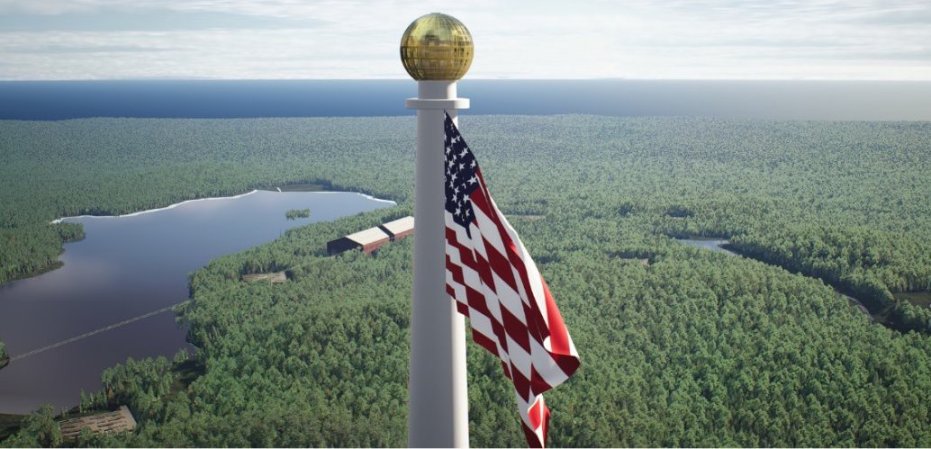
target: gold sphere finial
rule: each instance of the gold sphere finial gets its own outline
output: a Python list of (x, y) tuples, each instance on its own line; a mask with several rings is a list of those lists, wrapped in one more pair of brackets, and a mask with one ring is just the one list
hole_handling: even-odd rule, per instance
[(439, 13), (432, 13), (420, 17), (411, 23), (402, 36), (400, 47), (401, 60), (409, 75), (416, 80), (444, 80), (453, 81), (462, 78), (470, 67), (474, 52), (471, 34), (462, 22), (451, 16)]

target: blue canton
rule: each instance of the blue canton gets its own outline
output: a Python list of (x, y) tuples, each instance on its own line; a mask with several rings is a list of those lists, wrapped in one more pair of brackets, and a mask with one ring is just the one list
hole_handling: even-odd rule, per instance
[(452, 214), (454, 222), (464, 227), (470, 236), (469, 225), (475, 218), (473, 206), (469, 196), (473, 191), (479, 187), (479, 181), (476, 175), (478, 167), (474, 157), (448, 114), (446, 114), (445, 123), (445, 188), (446, 198), (445, 209)]

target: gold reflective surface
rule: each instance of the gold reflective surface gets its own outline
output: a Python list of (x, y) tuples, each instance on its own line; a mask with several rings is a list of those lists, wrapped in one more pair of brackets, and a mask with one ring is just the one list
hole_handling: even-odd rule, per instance
[(400, 52), (402, 62), (409, 75), (416, 80), (457, 80), (463, 77), (470, 67), (473, 57), (473, 42), (470, 32), (461, 22), (453, 17), (439, 13), (431, 13), (418, 18), (407, 28), (401, 39)]

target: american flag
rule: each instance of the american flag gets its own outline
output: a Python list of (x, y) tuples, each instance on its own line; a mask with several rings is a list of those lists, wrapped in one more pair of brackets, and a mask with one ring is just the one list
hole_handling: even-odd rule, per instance
[(516, 233), (496, 205), (488, 191), (478, 163), (447, 113), (445, 121), (445, 180), (446, 290), (455, 301), (459, 312), (469, 318), (474, 341), (500, 359), (505, 374), (513, 383), (525, 437), (531, 447), (544, 447), (549, 416), (542, 394), (567, 380), (580, 366), (579, 357), (563, 320), (546, 284)]

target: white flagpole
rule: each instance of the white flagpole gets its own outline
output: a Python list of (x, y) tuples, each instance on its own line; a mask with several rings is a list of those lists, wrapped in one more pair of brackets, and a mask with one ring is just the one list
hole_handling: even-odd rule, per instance
[[(457, 81), (467, 70), (472, 58), (471, 37), (460, 21), (448, 16), (434, 13), (421, 17), (411, 24), (402, 39), (401, 54), (406, 69), (418, 82), (418, 97), (406, 100), (406, 107), (417, 111), (414, 260), (414, 276), (411, 330), (408, 443), (409, 447), (469, 447), (464, 319), (456, 312), (454, 303), (445, 291), (445, 193), (444, 110), (456, 121), (456, 110), (469, 108), (469, 99), (457, 98)], [(468, 39), (468, 58), (463, 67), (463, 30)], [(458, 65), (461, 71), (449, 71)]]
[(445, 291), (445, 238), (444, 109), (455, 119), (455, 110), (468, 108), (468, 99), (456, 99), (456, 82), (419, 81), (419, 98), (406, 100), (407, 107), (417, 109), (417, 143), (415, 196), (414, 277), (411, 332), (411, 349), (409, 391), (409, 447), (468, 447), (468, 425), (464, 319), (456, 312), (454, 303)]

